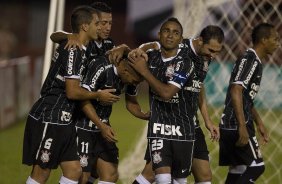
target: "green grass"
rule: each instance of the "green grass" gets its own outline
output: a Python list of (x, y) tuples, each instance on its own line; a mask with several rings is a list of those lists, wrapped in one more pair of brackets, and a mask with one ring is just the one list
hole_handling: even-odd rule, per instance
[[(25, 166), (21, 164), (23, 135), (25, 123), (24, 119), (11, 127), (0, 132), (0, 184), (12, 184), (25, 183), (26, 178), (28, 177), (31, 171), (31, 167)], [(271, 133), (271, 142), (261, 148), (266, 164), (266, 171), (255, 184), (276, 184), (281, 183), (282, 179), (282, 166), (281, 162), (282, 154), (282, 146), (280, 142), (282, 132), (278, 131), (281, 130), (282, 126), (277, 119), (282, 119), (281, 111), (272, 111), (269, 113), (266, 111), (261, 111), (261, 114), (264, 119), (266, 125)], [(139, 120), (132, 116), (125, 108), (123, 100), (114, 105), (111, 122), (117, 134), (118, 140), (118, 146), (120, 149), (120, 159), (123, 159), (128, 151), (134, 147), (134, 143), (139, 140), (139, 137), (146, 123), (142, 120)], [(208, 136), (206, 138), (209, 147), (211, 159), (211, 167), (214, 175), (213, 178), (213, 183), (218, 184), (222, 183), (226, 175), (227, 169), (226, 167), (218, 167), (218, 147), (217, 143), (210, 143)], [(58, 183), (61, 173), (60, 169), (52, 171), (51, 175), (48, 181), (48, 184)], [(141, 99), (141, 104), (144, 110), (148, 110), (147, 97)], [(214, 122), (219, 122), (218, 118), (221, 114), (215, 114), (213, 110), (211, 113)], [(188, 181), (192, 181), (190, 176)], [(205, 128), (202, 129), (206, 132)], [(143, 159), (142, 157), (137, 159)]]
[[(31, 167), (27, 166), (21, 164), (22, 154), (22, 150), (23, 136), (25, 124), (25, 118), (14, 125), (0, 132), (0, 184), (18, 184), (25, 183), (26, 179), (29, 175), (31, 171)], [(114, 105), (113, 111), (111, 119), (111, 123), (116, 132), (118, 140), (118, 146), (120, 149), (120, 160), (125, 156), (127, 150), (131, 148), (140, 135), (146, 122), (138, 119), (133, 116), (126, 110), (123, 98), (121, 101)], [(58, 181), (61, 175), (61, 170), (57, 169), (52, 171), (47, 183), (50, 184), (58, 183)], [(141, 100), (140, 103), (146, 112), (148, 109), (147, 100)]]

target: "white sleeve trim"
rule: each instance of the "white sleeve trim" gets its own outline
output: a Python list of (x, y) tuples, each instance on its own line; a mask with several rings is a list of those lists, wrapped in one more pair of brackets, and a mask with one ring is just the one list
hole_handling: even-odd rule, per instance
[(181, 85), (173, 81), (169, 81), (167, 82), (179, 88), (180, 89), (181, 89)]

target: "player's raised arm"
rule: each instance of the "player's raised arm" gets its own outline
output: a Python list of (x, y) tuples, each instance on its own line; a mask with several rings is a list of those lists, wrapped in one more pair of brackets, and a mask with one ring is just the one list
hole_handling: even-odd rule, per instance
[(56, 43), (60, 43), (62, 41), (67, 39), (68, 41), (64, 48), (67, 49), (78, 47), (81, 49), (82, 49), (82, 45), (83, 46), (78, 37), (78, 34), (65, 32), (63, 31), (59, 31), (52, 33), (50, 37), (51, 40)]

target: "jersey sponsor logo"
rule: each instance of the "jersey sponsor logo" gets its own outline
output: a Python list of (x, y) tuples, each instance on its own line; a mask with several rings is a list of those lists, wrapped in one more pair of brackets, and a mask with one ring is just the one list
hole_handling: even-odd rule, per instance
[(247, 60), (248, 59), (243, 58), (241, 61), (240, 65), (239, 66), (237, 74), (235, 78), (235, 81), (237, 81), (242, 72), (244, 65)]
[(193, 92), (198, 92), (199, 94), (200, 91), (202, 82), (198, 80), (192, 80), (192, 86), (186, 87), (183, 89)]
[(96, 82), (99, 77), (104, 70), (105, 70), (104, 67), (101, 67), (96, 73), (92, 79), (92, 82), (90, 86), (93, 90), (94, 89)]
[(243, 83), (247, 85), (249, 82), (255, 70), (257, 65), (259, 64), (257, 63), (259, 62), (255, 61), (250, 72), (249, 73), (246, 79)]
[(62, 111), (61, 120), (62, 121), (70, 122), (68, 121), (70, 121), (72, 116), (70, 112)]
[(84, 155), (83, 156), (79, 156), (80, 158), (80, 163), (81, 167), (85, 167), (88, 166), (88, 156)]
[(152, 155), (153, 159), (153, 163), (157, 164), (162, 161), (161, 152), (154, 152)]
[(68, 74), (70, 75), (74, 72), (72, 71), (73, 69), (73, 64), (74, 54), (74, 50), (75, 49), (71, 48), (69, 53), (68, 64)]
[(153, 128), (153, 133), (156, 134), (159, 132), (160, 134), (165, 135), (183, 136), (180, 130), (180, 126), (172, 125), (167, 125), (158, 123), (154, 123)]
[(189, 169), (182, 169), (181, 172), (184, 173)]
[(45, 163), (49, 162), (51, 153), (50, 154), (47, 150), (45, 151), (42, 150), (42, 154), (40, 158), (43, 163)]

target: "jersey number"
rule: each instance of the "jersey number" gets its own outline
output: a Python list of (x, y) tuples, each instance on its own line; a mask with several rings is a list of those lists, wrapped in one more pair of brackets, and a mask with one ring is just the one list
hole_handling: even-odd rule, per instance
[(163, 140), (153, 140), (152, 143), (152, 151), (158, 150), (163, 148)]
[(88, 153), (88, 147), (89, 143), (88, 142), (84, 143), (86, 142), (81, 142), (81, 146), (82, 144), (81, 148), (81, 152), (84, 153)]
[(45, 149), (50, 149), (53, 139), (51, 138), (50, 138), (46, 140), (44, 146)]

